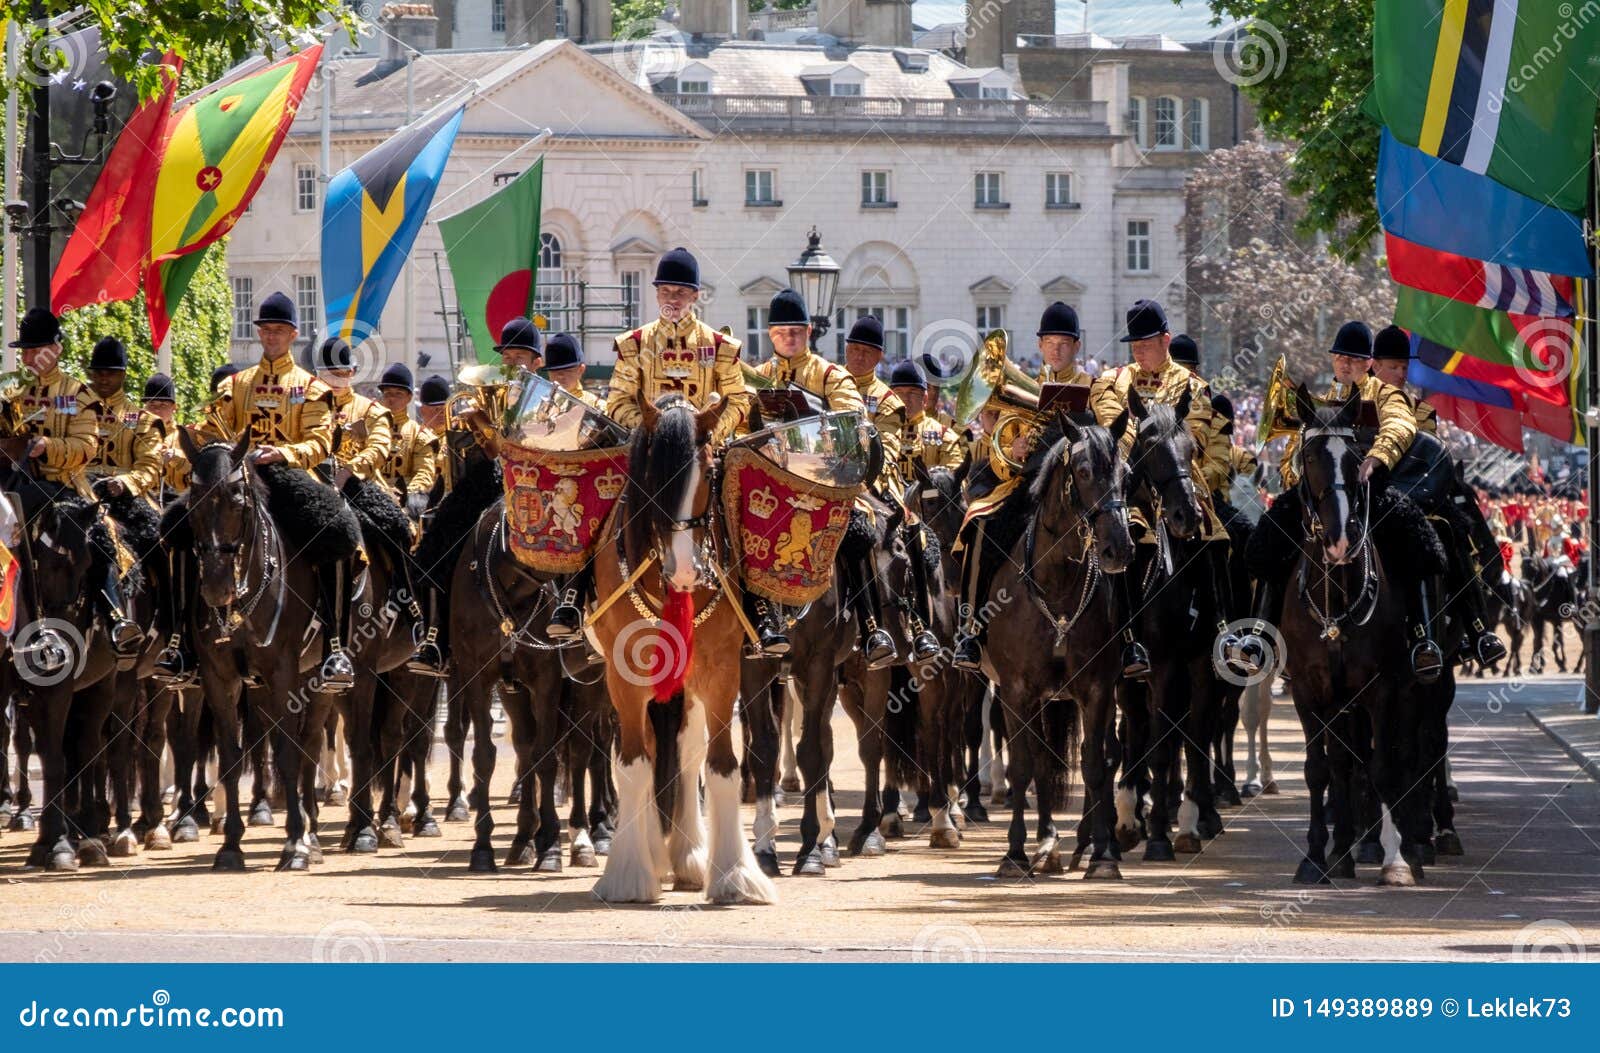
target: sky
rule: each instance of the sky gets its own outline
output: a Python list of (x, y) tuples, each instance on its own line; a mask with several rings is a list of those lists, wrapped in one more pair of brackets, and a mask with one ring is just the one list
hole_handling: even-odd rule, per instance
[[(1183, 0), (1181, 7), (1170, 0), (1091, 0), (1089, 6), (1090, 28), (1104, 36), (1121, 36), (1163, 32), (1179, 40), (1205, 39), (1214, 33), (1209, 28), (1210, 10), (1203, 0)], [(943, 23), (964, 21), (964, 4), (958, 0), (914, 0), (913, 19), (918, 26), (929, 27)], [(1082, 30), (1083, 6), (1079, 0), (1057, 0), (1056, 32), (1075, 33)]]

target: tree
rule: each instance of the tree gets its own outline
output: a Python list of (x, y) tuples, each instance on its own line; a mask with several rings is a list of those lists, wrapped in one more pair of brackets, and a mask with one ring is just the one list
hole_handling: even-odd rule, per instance
[[(1236, 80), (1258, 108), (1258, 118), (1270, 138), (1294, 144), (1285, 189), (1304, 198), (1297, 223), (1302, 234), (1324, 233), (1335, 251), (1348, 257), (1359, 256), (1379, 229), (1373, 195), (1380, 129), (1360, 110), (1373, 79), (1373, 9), (1371, 3), (1351, 3), (1346, 0), (1208, 0), (1218, 25), (1225, 19), (1251, 22), (1236, 39), (1230, 55)], [(1203, 0), (1173, 0), (1194, 5)]]
[[(1351, 218), (1336, 224), (1331, 235), (1299, 233), (1308, 206), (1291, 192), (1292, 151), (1266, 141), (1259, 133), (1254, 140), (1209, 154), (1206, 163), (1191, 172), (1186, 187), (1186, 242), (1190, 249), (1191, 318), (1209, 319), (1227, 334), (1226, 361), (1214, 382), (1224, 391), (1253, 386), (1244, 380), (1264, 377), (1280, 353), (1287, 356), (1289, 373), (1295, 380), (1310, 382), (1329, 368), (1325, 353), (1338, 326), (1348, 319), (1385, 320), (1392, 317), (1396, 296), (1373, 237)], [(1354, 247), (1338, 254), (1329, 249), (1334, 240)]]

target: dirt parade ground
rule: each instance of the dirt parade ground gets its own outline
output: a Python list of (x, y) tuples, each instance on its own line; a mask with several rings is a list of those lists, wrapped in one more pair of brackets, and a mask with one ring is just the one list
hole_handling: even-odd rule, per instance
[[(1270, 733), (1278, 792), (1224, 811), (1228, 830), (1197, 855), (1157, 865), (1129, 854), (1121, 883), (1083, 882), (1078, 873), (1019, 881), (995, 877), (1006, 829), (998, 806), (988, 824), (968, 824), (959, 850), (934, 850), (916, 823), (879, 858), (848, 858), (821, 878), (782, 877), (776, 907), (712, 908), (698, 894), (666, 892), (660, 906), (608, 907), (589, 895), (599, 871), (569, 867), (559, 875), (502, 867), (495, 875), (468, 875), (469, 824), (442, 823), (442, 839), (409, 838), (404, 849), (356, 857), (328, 849), (325, 862), (305, 875), (273, 873), (282, 828), (247, 830), (248, 874), (214, 874), (209, 868), (219, 837), (113, 862), (110, 868), (65, 875), (23, 872), (29, 834), (0, 836), (0, 958), (24, 961), (177, 960), (646, 960), (1193, 960), (1504, 959), (1530, 954), (1592, 955), (1600, 937), (1600, 788), (1527, 713), (1570, 713), (1578, 688), (1574, 677), (1545, 677), (1521, 681), (1467, 680), (1453, 712), (1452, 771), (1461, 792), (1457, 824), (1467, 854), (1430, 866), (1417, 889), (1375, 888), (1375, 867), (1362, 867), (1357, 881), (1313, 888), (1289, 883), (1306, 834), (1300, 732), (1287, 698), (1275, 704)], [(858, 820), (863, 781), (850, 722), (835, 715), (836, 779), (841, 842)], [(512, 772), (503, 749), (494, 787), (497, 857), (503, 859), (514, 815), (504, 803)], [(779, 847), (787, 867), (798, 840), (799, 807), (792, 798), (780, 811)], [(344, 809), (323, 810), (322, 840), (336, 844)], [(435, 786), (444, 786), (444, 750), (434, 747)]]

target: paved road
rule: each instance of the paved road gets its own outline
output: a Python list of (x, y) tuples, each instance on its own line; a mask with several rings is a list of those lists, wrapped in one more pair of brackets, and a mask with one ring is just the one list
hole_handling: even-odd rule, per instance
[[(781, 904), (765, 908), (709, 908), (689, 893), (667, 893), (660, 907), (611, 907), (588, 896), (596, 872), (465, 874), (468, 827), (447, 823), (442, 840), (418, 840), (374, 858), (334, 854), (309, 875), (272, 874), (279, 830), (249, 830), (245, 846), (251, 873), (214, 876), (208, 869), (215, 839), (69, 876), (22, 873), (24, 835), (0, 836), (0, 958), (23, 960), (711, 960), (1154, 960), (1507, 959), (1523, 948), (1600, 954), (1600, 787), (1527, 718), (1526, 708), (1566, 709), (1577, 692), (1571, 678), (1534, 678), (1515, 688), (1494, 681), (1464, 684), (1455, 716), (1453, 768), (1463, 796), (1457, 817), (1467, 856), (1429, 868), (1425, 885), (1412, 890), (1376, 889), (1371, 867), (1357, 881), (1308, 890), (1289, 883), (1304, 837), (1304, 793), (1292, 707), (1280, 700), (1272, 727), (1281, 793), (1226, 812), (1229, 831), (1200, 854), (1172, 864), (1126, 863), (1121, 884), (1085, 883), (1070, 875), (1015, 882), (994, 878), (1005, 834), (1001, 822), (970, 827), (959, 850), (930, 850), (924, 836), (894, 842), (884, 858), (850, 860), (823, 879), (783, 878)], [(862, 781), (849, 722), (835, 720), (842, 831), (853, 827)], [(797, 842), (798, 807), (781, 808), (780, 849), (790, 857)], [(510, 829), (501, 824), (497, 844), (502, 855)], [(511, 777), (502, 763), (496, 800)]]

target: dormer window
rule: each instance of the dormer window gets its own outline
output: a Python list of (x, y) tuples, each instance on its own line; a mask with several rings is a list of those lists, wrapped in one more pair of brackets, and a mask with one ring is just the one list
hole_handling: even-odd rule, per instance
[(862, 96), (862, 83), (855, 83), (835, 80), (830, 83), (831, 95), (836, 96)]
[(980, 98), (985, 99), (993, 99), (1004, 100), (1010, 98), (1010, 92), (1008, 88), (1001, 86), (981, 86), (980, 91)]
[(679, 80), (679, 92), (683, 94), (710, 94), (710, 84), (708, 80)]
[(804, 68), (799, 75), (808, 95), (849, 96), (859, 97), (864, 95), (865, 72), (847, 62), (831, 62)]
[(706, 64), (699, 62), (690, 62), (677, 72), (678, 94), (710, 95), (711, 91), (714, 71)]

